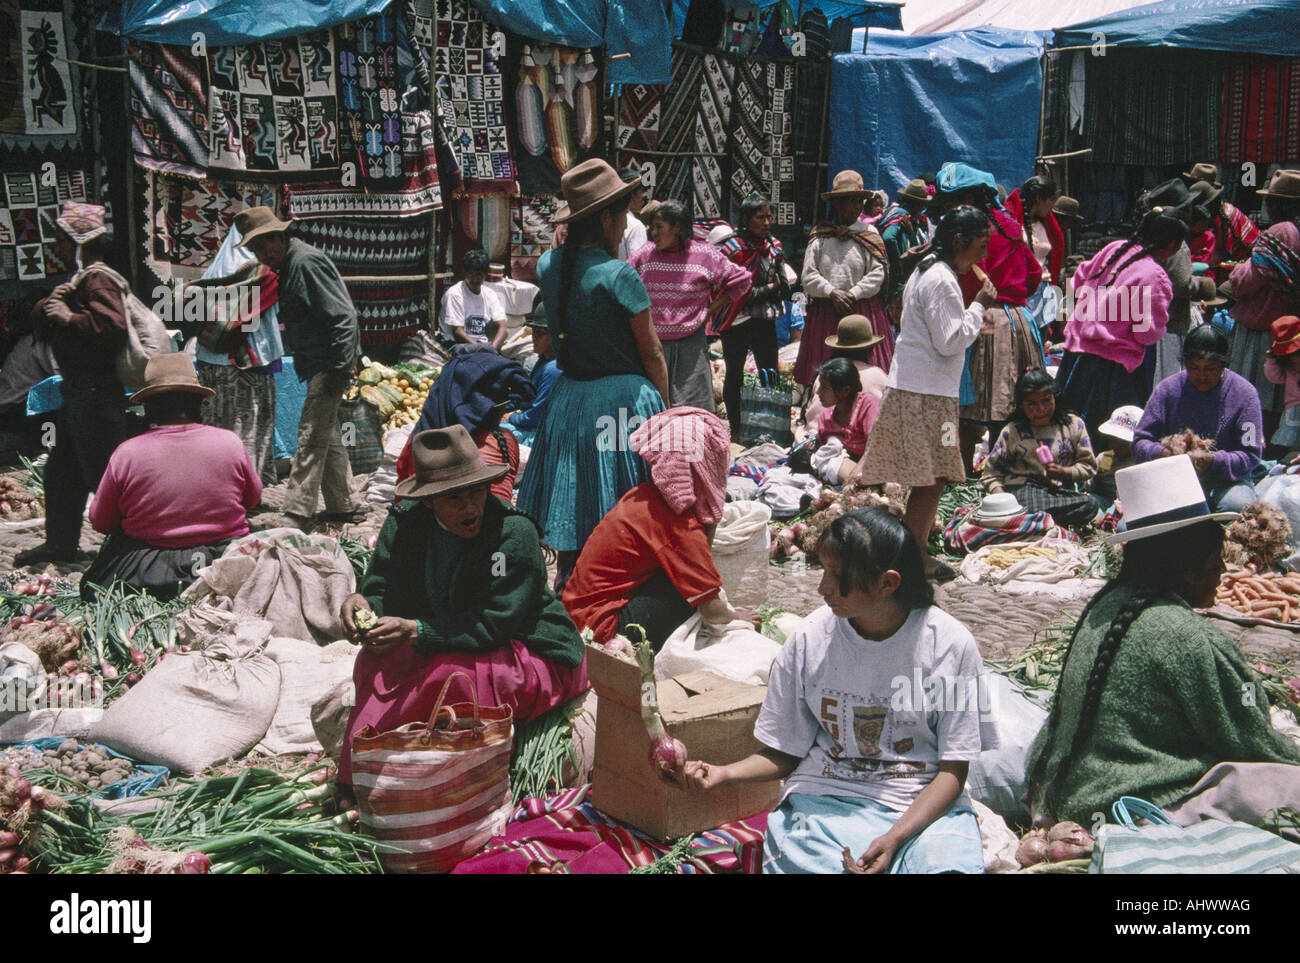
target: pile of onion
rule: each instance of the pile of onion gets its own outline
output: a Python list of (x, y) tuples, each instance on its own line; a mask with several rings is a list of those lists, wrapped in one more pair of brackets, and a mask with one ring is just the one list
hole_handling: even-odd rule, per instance
[(1094, 838), (1078, 823), (1066, 821), (1057, 823), (1050, 830), (1036, 829), (1029, 832), (1022, 839), (1016, 855), (1017, 863), (1026, 868), (1043, 863), (1055, 863), (1084, 858), (1092, 853), (1094, 846)]
[(1223, 548), (1223, 560), (1230, 565), (1253, 568), (1261, 572), (1271, 569), (1291, 554), (1292, 531), (1288, 518), (1276, 508), (1263, 502), (1255, 502), (1245, 507), (1238, 518), (1228, 528)]
[(8, 767), (0, 777), (0, 872), (8, 874), (26, 874), (31, 860), (20, 852), (29, 835), (29, 823), (44, 810), (66, 809), (67, 803), (56, 794), (30, 783), (16, 767)]
[(210, 873), (211, 868), (209, 858), (201, 851), (191, 850), (183, 853), (153, 848), (133, 830), (127, 827), (121, 827), (111, 830), (109, 848), (115, 857), (104, 872), (111, 874), (161, 874), (194, 875)]

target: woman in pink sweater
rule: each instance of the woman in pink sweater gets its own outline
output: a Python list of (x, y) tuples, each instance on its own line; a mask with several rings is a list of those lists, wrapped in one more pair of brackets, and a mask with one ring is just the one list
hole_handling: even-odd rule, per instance
[(1057, 375), (1060, 404), (1077, 413), (1084, 421), (1092, 438), (1112, 411), (1123, 405), (1144, 406), (1146, 401), (1138, 374), (1148, 345), (1158, 342), (1166, 331), (1173, 289), (1163, 265), (1181, 246), (1189, 234), (1185, 222), (1161, 207), (1145, 215), (1134, 238), (1109, 244), (1078, 268), (1074, 276), (1070, 319), (1066, 328), (1065, 354)]
[(750, 271), (732, 262), (715, 247), (692, 239), (693, 222), (682, 203), (668, 200), (656, 207), (650, 225), (651, 242), (632, 254), (627, 261), (640, 275), (651, 300), (651, 317), (662, 346), (668, 369), (670, 407), (696, 407), (716, 414), (712, 375), (707, 356), (705, 321), (724, 303), (742, 300), (752, 289), (753, 277)]
[(146, 387), (132, 395), (131, 403), (144, 405), (149, 430), (120, 444), (113, 454), (89, 509), (92, 527), (109, 536), (81, 581), (81, 596), (88, 601), (116, 579), (164, 600), (173, 598), (196, 578), (198, 570), (220, 556), (232, 540), (248, 534), (247, 511), (259, 502), (263, 486), (241, 441), (233, 432), (199, 423), (202, 400), (215, 392), (199, 383), (192, 363), (186, 354), (163, 354), (150, 359), (146, 368)]

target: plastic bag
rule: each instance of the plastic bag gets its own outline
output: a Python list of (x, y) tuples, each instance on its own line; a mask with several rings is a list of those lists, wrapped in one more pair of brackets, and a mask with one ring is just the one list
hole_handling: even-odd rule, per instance
[(749, 622), (734, 621), (724, 626), (705, 623), (698, 613), (689, 619), (671, 635), (655, 658), (655, 674), (657, 679), (667, 679), (695, 671), (707, 671), (736, 682), (753, 685), (766, 685), (772, 662), (781, 650), (781, 645), (755, 631)]
[(724, 589), (732, 604), (747, 608), (756, 608), (766, 602), (769, 567), (769, 534), (768, 525), (772, 516), (771, 510), (764, 504), (754, 501), (729, 503), (725, 506), (712, 546), (714, 561), (723, 580)]

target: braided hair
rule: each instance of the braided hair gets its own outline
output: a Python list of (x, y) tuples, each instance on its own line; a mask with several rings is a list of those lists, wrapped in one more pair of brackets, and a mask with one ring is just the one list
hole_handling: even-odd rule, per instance
[(976, 238), (988, 233), (989, 225), (987, 217), (977, 208), (969, 205), (962, 205), (951, 210), (940, 219), (930, 243), (930, 250), (917, 266), (916, 273), (921, 274), (941, 261), (950, 261), (959, 253), (956, 247), (956, 238), (960, 236), (967, 240), (967, 245)]
[[(1188, 227), (1185, 221), (1174, 213), (1172, 209), (1157, 207), (1146, 213), (1139, 224), (1137, 231), (1114, 252), (1102, 268), (1098, 279), (1112, 280), (1130, 265), (1177, 241), (1186, 241), (1189, 235)], [(1128, 252), (1134, 252), (1127, 260), (1115, 267), (1116, 263)]]
[(1130, 627), (1151, 604), (1161, 600), (1182, 602), (1180, 595), (1188, 577), (1199, 572), (1209, 558), (1221, 552), (1225, 529), (1210, 520), (1159, 535), (1127, 543), (1120, 572), (1090, 600), (1080, 616), (1066, 652), (1065, 669), (1069, 668), (1073, 647), (1093, 608), (1113, 590), (1125, 586), (1133, 591), (1108, 625), (1090, 668), (1078, 719), (1067, 750), (1056, 767), (1051, 767), (1061, 714), (1062, 692), (1067, 673), (1064, 669), (1059, 677), (1043, 741), (1028, 776), (1028, 796), (1032, 803), (1039, 789), (1043, 788), (1042, 814), (1057, 822), (1056, 792), (1062, 768), (1076, 758), (1090, 737), (1111, 665)]
[(1033, 237), (1033, 223), (1032, 208), (1040, 200), (1053, 200), (1061, 194), (1060, 189), (1051, 178), (1040, 175), (1032, 177), (1023, 184), (1020, 189), (1020, 195), (1022, 210), (1022, 220), (1027, 236)]
[(561, 248), (560, 283), (555, 314), (562, 332), (567, 329), (569, 295), (580, 250), (584, 247), (591, 246), (604, 247), (600, 213), (607, 209), (615, 216), (627, 209), (630, 203), (630, 195), (625, 195), (595, 213), (569, 223), (565, 240)]

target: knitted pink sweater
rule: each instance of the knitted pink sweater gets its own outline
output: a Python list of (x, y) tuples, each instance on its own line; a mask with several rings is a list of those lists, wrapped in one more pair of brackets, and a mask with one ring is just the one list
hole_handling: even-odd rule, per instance
[(683, 248), (662, 252), (653, 244), (644, 245), (630, 256), (629, 263), (640, 274), (651, 300), (651, 317), (661, 341), (679, 340), (694, 334), (706, 321), (706, 309), (713, 300), (724, 293), (734, 301), (747, 295), (752, 286), (752, 275), (749, 270), (733, 263), (712, 245), (692, 240)]
[(1103, 269), (1124, 242), (1116, 240), (1078, 268), (1073, 278), (1074, 309), (1066, 329), (1065, 347), (1068, 351), (1096, 355), (1123, 365), (1131, 373), (1142, 363), (1146, 347), (1160, 340), (1167, 328), (1173, 285), (1163, 266), (1151, 257), (1143, 257), (1126, 266), (1117, 276), (1113, 269), (1128, 262), (1137, 249), (1127, 251), (1107, 269)]

